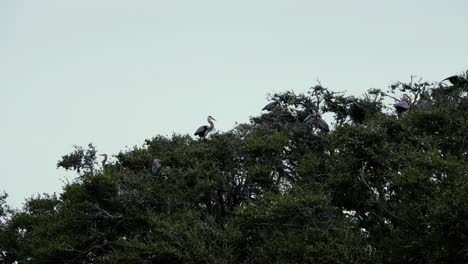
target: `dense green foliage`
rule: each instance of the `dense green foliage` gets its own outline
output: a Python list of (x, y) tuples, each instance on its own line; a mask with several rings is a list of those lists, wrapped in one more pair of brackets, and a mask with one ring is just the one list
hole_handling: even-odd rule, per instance
[[(45, 195), (28, 199), (21, 211), (11, 212), (5, 204), (5, 197), (0, 196), (0, 220), (10, 214), (0, 225), (0, 262), (39, 263), (468, 263), (468, 151), (466, 145), (468, 130), (468, 86), (466, 82), (444, 87), (426, 83), (393, 84), (388, 93), (372, 89), (362, 99), (331, 92), (321, 86), (312, 87), (307, 94), (284, 93), (272, 95), (279, 107), (227, 132), (213, 134), (208, 139), (196, 140), (186, 135), (174, 135), (170, 138), (158, 136), (146, 141), (145, 145), (116, 154), (116, 161), (103, 169), (97, 169), (96, 150), (91, 144), (86, 150), (77, 146), (74, 152), (63, 157), (58, 166), (78, 172), (80, 177), (65, 185), (61, 196)], [(302, 125), (302, 121), (312, 110), (335, 114), (334, 129), (328, 134), (321, 133), (315, 128)], [(404, 92), (412, 95), (413, 106), (405, 115), (397, 116), (383, 102), (391, 92), (397, 96)], [(152, 160), (156, 157), (161, 160), (163, 178), (150, 175)], [(425, 100), (432, 100), (431, 108), (423, 111), (418, 105)]]

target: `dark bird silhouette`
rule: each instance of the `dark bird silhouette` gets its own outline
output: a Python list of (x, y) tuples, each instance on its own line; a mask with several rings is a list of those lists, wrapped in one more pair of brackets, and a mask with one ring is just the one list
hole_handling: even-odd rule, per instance
[(159, 160), (158, 159), (154, 159), (152, 164), (151, 173), (153, 176), (160, 177), (161, 175), (161, 169), (162, 167)]
[(411, 102), (411, 98), (408, 95), (404, 94), (400, 101), (397, 102), (394, 106), (396, 110), (399, 115), (404, 113), (409, 110)]
[(277, 102), (271, 102), (265, 106), (262, 110), (271, 111), (277, 106)]
[(304, 125), (313, 125), (320, 129), (322, 133), (329, 133), (330, 130), (329, 127), (328, 123), (324, 120), (322, 118), (320, 113), (312, 113), (305, 118), (303, 122)]
[(359, 124), (363, 122), (365, 118), (366, 114), (365, 110), (363, 108), (360, 104), (356, 103), (352, 103), (348, 111), (350, 117), (355, 123), (359, 123)]
[(449, 77), (448, 77), (444, 79), (441, 81), (439, 82), (441, 83), (445, 81), (446, 80), (447, 80), (453, 85), (457, 85), (462, 83), (466, 81), (466, 79), (465, 78), (461, 76), (454, 75)]
[(208, 116), (207, 121), (210, 125), (211, 126), (202, 126), (198, 128), (194, 134), (195, 136), (199, 136), (200, 138), (204, 138), (214, 129), (214, 125), (213, 121), (217, 121), (211, 116)]
[(109, 165), (107, 164), (106, 164), (108, 157), (108, 155), (106, 154), (102, 154), (99, 156), (103, 156), (104, 158), (101, 163), (102, 164), (102, 168), (104, 169)]

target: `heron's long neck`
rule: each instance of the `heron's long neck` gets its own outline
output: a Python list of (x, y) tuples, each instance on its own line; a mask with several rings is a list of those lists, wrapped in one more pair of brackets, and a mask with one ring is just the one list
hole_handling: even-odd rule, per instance
[(212, 120), (209, 119), (208, 122), (210, 124), (209, 128), (211, 131), (214, 127), (214, 124)]
[(107, 160), (107, 156), (104, 156), (104, 158), (102, 162), (102, 165), (104, 168)]

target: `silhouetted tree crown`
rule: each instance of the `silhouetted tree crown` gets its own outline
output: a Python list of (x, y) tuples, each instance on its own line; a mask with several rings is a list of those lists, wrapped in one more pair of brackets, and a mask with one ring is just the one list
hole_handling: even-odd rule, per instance
[[(313, 87), (306, 93), (283, 92), (271, 96), (274, 107), (227, 132), (211, 134), (208, 138), (197, 140), (188, 135), (156, 136), (145, 141), (145, 145), (120, 152), (105, 169), (98, 166), (95, 147), (90, 144), (86, 149), (76, 146), (73, 152), (62, 157), (56, 166), (77, 172), (80, 176), (64, 185), (61, 195), (42, 195), (27, 199), (22, 210), (12, 211), (5, 203), (6, 194), (0, 197), (0, 263), (132, 263), (468, 263), (468, 177), (467, 146), (468, 118), (467, 81), (462, 81), (450, 86), (419, 81), (412, 78), (410, 83), (394, 83), (387, 92), (372, 88), (362, 98), (334, 92), (320, 85)], [(303, 125), (303, 120), (312, 113), (327, 113), (335, 118), (327, 134), (316, 126)], [(400, 116), (394, 112), (392, 100), (399, 98), (406, 93), (411, 99), (409, 110)], [(161, 171), (158, 175), (151, 174), (154, 158), (160, 159)]]

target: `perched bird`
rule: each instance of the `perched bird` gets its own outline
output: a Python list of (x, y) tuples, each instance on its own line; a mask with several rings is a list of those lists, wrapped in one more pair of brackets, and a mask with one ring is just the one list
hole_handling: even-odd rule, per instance
[(416, 105), (421, 111), (425, 112), (429, 112), (431, 111), (433, 106), (433, 102), (431, 99), (431, 97), (428, 91), (424, 91), (421, 95), (419, 100), (417, 104)]
[(422, 110), (420, 111), (427, 112), (431, 111), (433, 104), (432, 100), (428, 99), (423, 99), (419, 101), (417, 105), (418, 108)]
[(366, 116), (366, 112), (365, 111), (361, 105), (355, 102), (356, 103), (352, 103), (348, 110), (349, 115), (353, 121), (354, 122), (359, 124), (363, 122)]
[(277, 106), (277, 102), (273, 101), (274, 102), (271, 102), (265, 106), (262, 110), (271, 111)]
[(312, 124), (321, 130), (322, 133), (327, 133), (330, 131), (328, 123), (324, 120), (322, 118), (320, 113), (313, 113), (309, 115), (304, 119), (303, 124), (307, 125), (311, 125)]
[(108, 157), (108, 155), (106, 154), (102, 154), (99, 156), (103, 156), (104, 158), (101, 163), (102, 164), (102, 168), (104, 169), (109, 165), (107, 164), (106, 164)]
[(151, 170), (151, 174), (154, 176), (159, 177), (161, 176), (161, 167), (162, 167), (159, 160), (155, 158), (153, 161)]
[(213, 121), (217, 121), (211, 116), (208, 116), (207, 121), (210, 125), (211, 126), (202, 126), (198, 128), (194, 134), (195, 136), (199, 136), (200, 138), (204, 138), (214, 129), (214, 125)]
[(467, 80), (465, 78), (461, 76), (454, 75), (449, 77), (448, 77), (440, 82), (441, 83), (445, 81), (446, 80), (448, 80), (452, 85), (456, 85), (461, 83)]
[(400, 101), (397, 102), (394, 106), (396, 110), (399, 115), (404, 113), (405, 112), (409, 110), (411, 102), (411, 98), (408, 95), (404, 94)]

